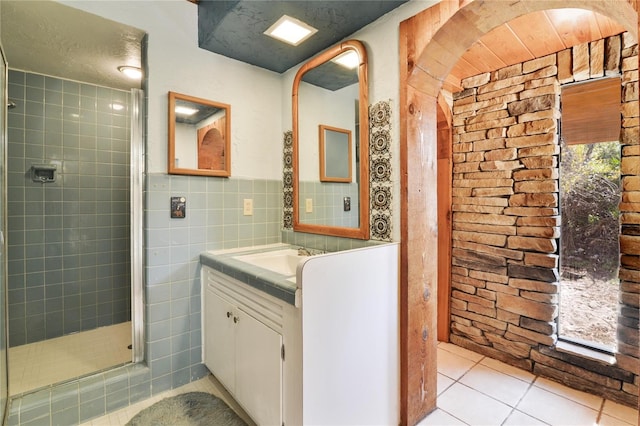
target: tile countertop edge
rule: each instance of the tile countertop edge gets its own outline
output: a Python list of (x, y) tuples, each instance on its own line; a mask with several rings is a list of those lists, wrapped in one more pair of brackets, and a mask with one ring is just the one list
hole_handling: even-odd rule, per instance
[(265, 252), (287, 248), (297, 248), (297, 246), (283, 245), (268, 245), (261, 247), (247, 247), (246, 250), (237, 250), (213, 252), (209, 251), (200, 254), (200, 261), (202, 265), (206, 266), (232, 277), (255, 288), (292, 305), (295, 305), (295, 299), (296, 285), (287, 280), (289, 277), (234, 259), (237, 256)]

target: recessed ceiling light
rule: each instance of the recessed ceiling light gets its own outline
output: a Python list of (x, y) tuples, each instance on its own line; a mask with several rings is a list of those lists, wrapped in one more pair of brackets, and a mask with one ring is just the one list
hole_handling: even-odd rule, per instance
[(354, 69), (358, 67), (360, 62), (359, 57), (356, 51), (351, 50), (344, 53), (332, 59), (332, 61), (348, 69)]
[(132, 79), (140, 79), (142, 76), (142, 72), (140, 68), (132, 66), (120, 66), (119, 65), (118, 70), (119, 71), (128, 77)]
[(267, 35), (292, 45), (297, 46), (317, 32), (318, 30), (299, 20), (286, 15), (284, 15), (263, 33)]
[(189, 116), (193, 115), (194, 114), (199, 111), (197, 109), (183, 106), (176, 106), (175, 109), (175, 113), (180, 115)]

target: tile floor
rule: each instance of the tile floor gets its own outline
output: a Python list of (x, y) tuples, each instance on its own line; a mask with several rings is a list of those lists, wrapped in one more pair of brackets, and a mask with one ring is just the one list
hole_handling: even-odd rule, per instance
[(131, 321), (118, 324), (29, 344), (17, 346), (9, 349), (9, 388), (11, 395), (18, 395), (24, 392), (71, 379), (131, 361), (132, 353), (128, 348), (131, 343)]
[(580, 425), (623, 426), (638, 425), (638, 411), (594, 395), (572, 389), (550, 380), (543, 378), (457, 346), (441, 342), (438, 346), (438, 390), (437, 409), (421, 422), (418, 426), (439, 425)]
[[(438, 408), (421, 422), (418, 426), (439, 425), (494, 425), (515, 426), (538, 425), (621, 426), (638, 425), (638, 411), (602, 398), (576, 390), (448, 343), (440, 342), (438, 349)], [(123, 425), (141, 410), (166, 397), (190, 391), (203, 391), (212, 393), (223, 399), (251, 425), (251, 421), (212, 375), (199, 380), (86, 423), (81, 426), (108, 426)]]

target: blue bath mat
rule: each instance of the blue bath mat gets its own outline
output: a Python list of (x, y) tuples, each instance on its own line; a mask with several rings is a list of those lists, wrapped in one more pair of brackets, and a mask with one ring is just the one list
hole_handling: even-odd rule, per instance
[(246, 424), (225, 402), (211, 394), (203, 392), (191, 392), (164, 399), (141, 411), (128, 422), (126, 426), (246, 426)]

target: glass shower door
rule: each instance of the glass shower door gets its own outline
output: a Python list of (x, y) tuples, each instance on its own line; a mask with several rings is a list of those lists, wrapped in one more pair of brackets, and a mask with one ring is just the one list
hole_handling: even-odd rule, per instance
[(8, 399), (7, 343), (7, 324), (6, 281), (6, 257), (5, 259), (6, 248), (4, 235), (6, 234), (6, 182), (5, 180), (6, 172), (5, 158), (6, 142), (8, 97), (7, 92), (7, 64), (4, 53), (0, 45), (0, 89), (1, 93), (0, 100), (2, 107), (0, 114), (0, 422), (4, 424)]

